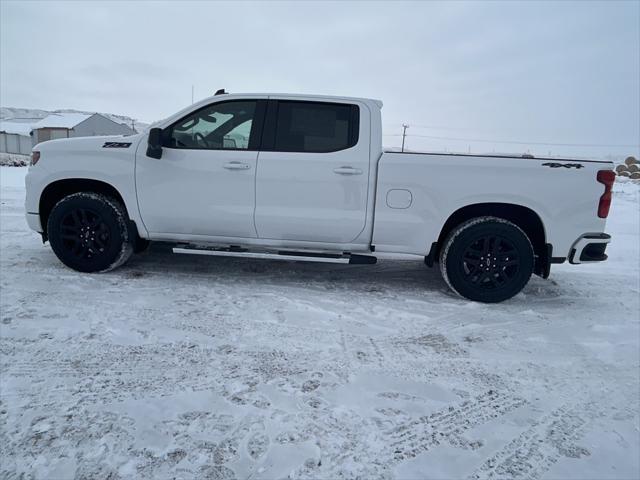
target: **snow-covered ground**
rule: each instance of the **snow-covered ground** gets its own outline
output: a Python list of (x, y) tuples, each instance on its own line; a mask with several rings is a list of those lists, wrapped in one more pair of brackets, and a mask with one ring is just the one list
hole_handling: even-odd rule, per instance
[(472, 303), (450, 295), (437, 270), (428, 270), (421, 262), (384, 260), (375, 266), (348, 266), (174, 255), (159, 247), (134, 258), (124, 267), (108, 274), (88, 275), (67, 270), (26, 226), (23, 216), (24, 168), (1, 167), (0, 238), (1, 311), (0, 338), (0, 477), (5, 478), (122, 478), (458, 478), (637, 479), (640, 475), (639, 382), (640, 366), (639, 203), (638, 184), (617, 184), (608, 230), (613, 236), (609, 261), (599, 265), (555, 266), (548, 282), (534, 277), (522, 294), (499, 306)]

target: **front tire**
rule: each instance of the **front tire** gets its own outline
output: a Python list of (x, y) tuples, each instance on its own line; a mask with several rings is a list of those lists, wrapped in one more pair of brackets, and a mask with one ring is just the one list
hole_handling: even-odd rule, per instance
[(448, 236), (441, 250), (440, 259), (440, 267), (443, 278), (455, 293), (471, 300), (488, 303), (496, 303), (509, 299), (521, 291), (528, 282), (533, 272), (534, 264), (534, 252), (529, 238), (518, 226), (504, 219), (489, 216), (471, 219), (456, 227)]
[(150, 245), (150, 241), (142, 238), (138, 236), (137, 235), (133, 243), (133, 253), (137, 254), (145, 252), (149, 247)]
[(47, 224), (47, 232), (50, 244), (55, 254), (66, 266), (81, 272), (94, 272), (107, 271), (118, 267), (128, 260), (133, 252), (133, 241), (127, 227), (128, 216), (124, 207), (116, 200), (101, 194), (90, 192), (78, 192), (65, 197), (56, 204), (50, 213)]

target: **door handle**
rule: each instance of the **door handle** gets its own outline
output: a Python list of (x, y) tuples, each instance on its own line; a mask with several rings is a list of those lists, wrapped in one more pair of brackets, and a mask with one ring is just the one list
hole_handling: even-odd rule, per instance
[(363, 173), (364, 172), (360, 169), (355, 168), (348, 166), (344, 166), (333, 169), (334, 173), (342, 175), (359, 175)]
[(230, 170), (246, 170), (251, 168), (252, 167), (248, 164), (245, 163), (234, 161), (227, 163), (223, 165), (224, 168)]

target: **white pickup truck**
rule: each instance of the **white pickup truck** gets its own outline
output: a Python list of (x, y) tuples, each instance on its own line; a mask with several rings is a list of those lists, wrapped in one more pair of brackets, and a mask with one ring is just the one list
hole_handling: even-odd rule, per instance
[(508, 156), (393, 152), (382, 150), (381, 101), (357, 98), (279, 94), (231, 94), (221, 93), (192, 105), (153, 126), (146, 132), (126, 137), (94, 137), (53, 140), (36, 145), (27, 177), (26, 216), (29, 227), (43, 235), (63, 264), (82, 272), (106, 271), (122, 264), (135, 252), (143, 251), (150, 241), (172, 242), (174, 252), (346, 263), (375, 263), (377, 253), (418, 255), (431, 267), (438, 262), (444, 279), (455, 293), (476, 301), (499, 302), (519, 293), (534, 273), (547, 279), (551, 263), (582, 263), (603, 261), (610, 236), (604, 233), (614, 178), (611, 162)]

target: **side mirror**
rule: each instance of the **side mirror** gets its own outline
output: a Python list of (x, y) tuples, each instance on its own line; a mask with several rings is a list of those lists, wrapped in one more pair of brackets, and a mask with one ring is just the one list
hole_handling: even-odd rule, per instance
[(159, 159), (162, 157), (162, 129), (158, 128), (153, 128), (149, 130), (148, 139), (148, 145), (146, 153), (148, 157)]

